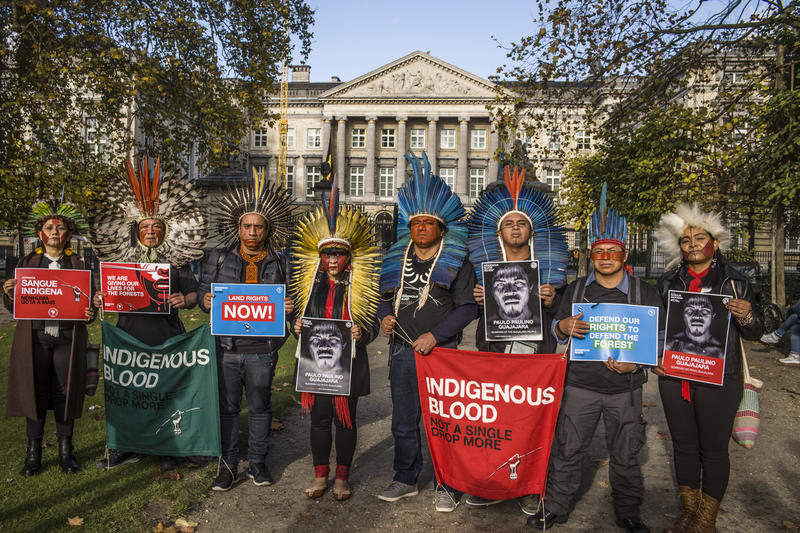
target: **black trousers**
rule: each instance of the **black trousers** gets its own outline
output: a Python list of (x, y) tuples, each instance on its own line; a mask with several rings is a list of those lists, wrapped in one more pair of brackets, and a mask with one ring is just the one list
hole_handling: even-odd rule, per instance
[(64, 418), (71, 346), (71, 337), (52, 337), (40, 331), (34, 331), (32, 350), (34, 377), (34, 385), (38, 420), (27, 419), (26, 428), (26, 434), (29, 439), (40, 439), (43, 435), (47, 409), (53, 409), (56, 423), (57, 436), (72, 437), (74, 420)]
[(659, 378), (659, 390), (673, 443), (674, 460), (678, 484), (696, 489), (702, 487), (703, 492), (721, 501), (728, 485), (730, 466), (728, 447), (736, 412), (743, 393), (743, 377), (741, 373), (737, 375), (726, 375), (722, 387), (690, 381), (690, 401), (683, 400), (681, 393), (681, 381), (673, 378)]
[(353, 428), (348, 428), (343, 425), (335, 414), (335, 410), (331, 396), (323, 395), (316, 395), (311, 411), (311, 425), (310, 436), (313, 462), (314, 466), (329, 465), (332, 442), (332, 421), (336, 427), (336, 455), (337, 465), (346, 466), (351, 466), (357, 442), (357, 433), (356, 410), (358, 398), (354, 397), (348, 398), (348, 404)]

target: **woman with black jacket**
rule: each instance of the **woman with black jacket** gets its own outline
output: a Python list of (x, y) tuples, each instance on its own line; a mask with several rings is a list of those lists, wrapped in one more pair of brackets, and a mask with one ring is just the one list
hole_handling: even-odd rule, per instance
[(731, 314), (727, 339), (723, 386), (683, 380), (665, 375), (661, 366), (654, 371), (660, 376), (659, 389), (673, 443), (675, 468), (681, 498), (682, 510), (679, 521), (666, 532), (714, 532), (717, 512), (728, 483), (730, 466), (728, 445), (736, 412), (743, 393), (743, 379), (740, 337), (756, 341), (763, 332), (763, 325), (755, 308), (752, 289), (746, 277), (725, 263), (722, 252), (728, 248), (730, 237), (718, 214), (703, 212), (696, 206), (682, 204), (672, 213), (663, 215), (656, 236), (668, 259), (667, 270), (658, 282), (659, 291), (666, 306), (670, 290), (731, 295), (726, 306)]

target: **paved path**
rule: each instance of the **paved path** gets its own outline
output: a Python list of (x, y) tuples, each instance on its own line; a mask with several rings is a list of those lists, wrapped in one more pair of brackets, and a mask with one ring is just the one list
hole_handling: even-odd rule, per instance
[[(309, 420), (298, 415), (285, 419), (285, 430), (275, 433), (268, 463), (278, 483), (270, 487), (255, 487), (248, 479), (227, 493), (209, 493), (189, 516), (200, 524), (199, 532), (330, 531), (364, 532), (369, 531), (531, 531), (514, 500), (482, 510), (470, 510), (463, 504), (450, 514), (438, 513), (433, 510), (432, 468), (427, 456), (419, 496), (394, 503), (382, 502), (375, 497), (391, 480), (393, 449), (390, 427), (391, 404), (388, 381), (387, 343), (381, 338), (369, 347), (372, 369), (372, 394), (359, 402), (359, 442), (351, 476), (353, 496), (348, 502), (335, 502), (327, 492), (320, 500), (308, 500), (302, 492), (314, 475), (308, 442)], [(781, 355), (774, 349), (748, 344), (752, 373), (767, 382), (763, 398), (762, 434), (756, 448), (748, 451), (731, 442), (732, 476), (718, 522), (720, 532), (755, 532), (790, 531), (782, 522), (800, 523), (800, 368), (780, 366), (775, 359)], [(655, 532), (674, 522), (678, 511), (677, 490), (672, 469), (671, 442), (658, 396), (655, 378), (645, 385), (646, 442), (640, 455), (644, 466), (645, 491), (642, 517)], [(604, 440), (601, 423), (584, 467), (584, 493), (567, 523), (554, 528), (555, 533), (621, 531), (614, 526)], [(473, 338), (474, 325), (465, 338)]]

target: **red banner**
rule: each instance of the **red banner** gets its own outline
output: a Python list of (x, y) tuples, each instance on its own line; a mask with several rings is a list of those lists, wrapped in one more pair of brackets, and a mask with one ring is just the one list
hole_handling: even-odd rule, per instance
[(548, 354), (526, 355), (467, 351), (437, 348), (428, 356), (416, 355), (416, 362), (422, 415), (437, 480), (457, 490), (487, 499), (507, 499), (544, 492), (549, 456), (562, 394), (567, 362), (563, 354)]
[(15, 273), (16, 285), (14, 291), (14, 319), (49, 320), (86, 320), (85, 309), (91, 306), (91, 272), (87, 270), (24, 268), (16, 268)]
[(170, 306), (168, 302), (170, 291), (170, 265), (157, 263), (123, 263), (101, 262), (100, 267), (101, 289), (105, 294), (103, 305), (103, 310), (122, 313), (129, 312), (163, 314), (170, 312)]

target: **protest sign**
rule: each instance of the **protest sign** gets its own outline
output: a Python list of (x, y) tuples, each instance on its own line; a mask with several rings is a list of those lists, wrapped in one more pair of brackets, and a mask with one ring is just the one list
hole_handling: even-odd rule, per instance
[(525, 495), (543, 493), (552, 441), (561, 399), (566, 368), (566, 358), (560, 354), (523, 355), (466, 351), (440, 348), (435, 348), (429, 356), (416, 355), (418, 385), (424, 425), (437, 480), (457, 490), (488, 499), (509, 499)]
[(571, 338), (570, 361), (606, 361), (610, 358), (620, 362), (627, 362), (645, 365), (657, 366), (658, 350), (658, 307), (623, 304), (601, 303), (572, 303), (572, 315), (583, 313), (581, 320), (589, 323), (590, 329), (583, 339)]
[(259, 336), (282, 337), (286, 334), (284, 306), (285, 285), (211, 283), (212, 300), (210, 316), (211, 335), (242, 336)]
[(482, 269), (484, 284), (484, 311), (486, 339), (490, 341), (521, 340), (543, 340), (541, 300), (539, 293), (539, 261), (514, 261), (512, 262), (486, 262), (482, 264)]
[(51, 320), (86, 320), (86, 308), (91, 307), (91, 272), (87, 270), (31, 268), (16, 268), (14, 277), (17, 281), (14, 291), (14, 319)]
[(104, 321), (102, 325), (104, 389), (105, 393), (107, 444), (108, 448), (151, 455), (174, 456), (217, 456), (221, 454), (216, 357), (214, 341), (206, 324), (194, 330), (174, 337), (159, 346), (146, 345), (122, 330)]
[(732, 298), (726, 295), (677, 291), (669, 291), (665, 346), (663, 360), (663, 366), (666, 374), (684, 379), (719, 385), (723, 384), (728, 333), (730, 321), (730, 313), (724, 305)]
[(154, 314), (170, 314), (169, 296), (171, 292), (170, 283), (170, 265), (157, 263), (126, 263), (100, 262), (100, 269), (101, 291), (106, 294), (103, 300), (103, 310), (123, 313), (130, 312)]
[(299, 352), (296, 386), (296, 391), (349, 396), (350, 395), (353, 350), (354, 346), (351, 330), (353, 325), (352, 321), (303, 317), (301, 334), (298, 342)]

